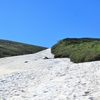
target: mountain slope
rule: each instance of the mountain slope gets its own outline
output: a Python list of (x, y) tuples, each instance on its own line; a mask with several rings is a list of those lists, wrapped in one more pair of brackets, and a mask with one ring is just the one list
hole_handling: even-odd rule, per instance
[(65, 38), (67, 39), (60, 40), (58, 43), (51, 47), (53, 48), (51, 50), (52, 52), (55, 56), (55, 58), (62, 58), (67, 57), (71, 59), (71, 61), (75, 62), (76, 63), (85, 62), (92, 61), (96, 61), (100, 60), (100, 39), (98, 38)]
[[(35, 66), (35, 68), (39, 65), (35, 65), (40, 63), (37, 62), (40, 61), (44, 59), (45, 57), (52, 58), (53, 58), (53, 54), (50, 53), (50, 49), (45, 49), (47, 50), (43, 50), (39, 52), (33, 54), (23, 55), (16, 56), (12, 57), (1, 58), (0, 61), (0, 75), (5, 74), (6, 74), (19, 71), (28, 70), (32, 69), (32, 65), (33, 67), (34, 65), (33, 69)], [(42, 67), (42, 64), (41, 65)]]
[(28, 54), (35, 53), (41, 51), (48, 48), (44, 47), (38, 46), (26, 44), (17, 42), (6, 40), (0, 40), (0, 58), (3, 57), (13, 56), (20, 55)]
[[(0, 79), (0, 100), (100, 100), (100, 61), (81, 63), (78, 64), (70, 62), (70, 59), (66, 58), (59, 58), (53, 59), (54, 54), (53, 56), (51, 53), (51, 49), (47, 49), (37, 53), (33, 54), (26, 55), (13, 57), (9, 57), (0, 59), (0, 74), (1, 72)], [(44, 59), (44, 57), (48, 57), (50, 59)]]

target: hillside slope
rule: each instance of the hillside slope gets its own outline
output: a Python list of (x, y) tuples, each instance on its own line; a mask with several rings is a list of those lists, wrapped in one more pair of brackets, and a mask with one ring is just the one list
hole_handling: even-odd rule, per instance
[(0, 40), (0, 58), (3, 57), (13, 56), (20, 55), (28, 54), (35, 53), (41, 51), (45, 49), (46, 49), (48, 48), (44, 47), (33, 45), (26, 44), (12, 41), (6, 40)]
[[(81, 63), (78, 64), (70, 62), (70, 59), (66, 58), (59, 58), (53, 59), (53, 56), (50, 49), (48, 49), (34, 54), (32, 54), (20, 56), (11, 57), (3, 58), (0, 59), (0, 74), (1, 72), (0, 79), (0, 100), (100, 100), (100, 61)], [(44, 59), (44, 57), (48, 57), (50, 59)]]
[(71, 59), (71, 61), (76, 62), (74, 63), (87, 62), (92, 61), (96, 61), (100, 60), (100, 39), (96, 38), (65, 38), (67, 39), (60, 40), (58, 43), (53, 46), (52, 45), (51, 51), (55, 56), (55, 58), (62, 58), (67, 57)]

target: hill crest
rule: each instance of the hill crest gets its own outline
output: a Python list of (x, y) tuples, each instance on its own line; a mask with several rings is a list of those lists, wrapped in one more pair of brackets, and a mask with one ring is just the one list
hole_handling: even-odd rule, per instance
[(18, 42), (15, 42), (13, 41), (0, 39), (0, 58), (4, 57), (15, 56), (19, 55), (30, 54), (34, 53), (47, 49), (46, 47), (39, 46), (27, 44)]

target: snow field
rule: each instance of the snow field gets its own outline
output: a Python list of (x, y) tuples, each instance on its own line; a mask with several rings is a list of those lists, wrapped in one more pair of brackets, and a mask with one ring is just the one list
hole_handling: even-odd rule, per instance
[[(77, 64), (70, 62), (70, 59), (66, 58), (61, 58), (54, 59), (52, 54), (50, 53), (50, 49), (48, 49), (41, 52), (34, 54), (27, 55), (21, 56), (9, 57), (0, 59), (0, 75), (1, 73), (0, 80), (0, 100), (99, 100), (100, 98), (100, 61), (81, 63)], [(47, 57), (51, 59), (44, 59), (42, 58)]]

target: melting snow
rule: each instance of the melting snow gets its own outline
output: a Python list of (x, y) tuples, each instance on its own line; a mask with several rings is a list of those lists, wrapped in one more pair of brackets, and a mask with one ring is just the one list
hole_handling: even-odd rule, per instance
[[(66, 58), (61, 58), (54, 59), (53, 56), (54, 58), (53, 54), (49, 53), (51, 52), (51, 49), (47, 49), (38, 53), (21, 56), (9, 57), (0, 59), (0, 100), (100, 100), (100, 61), (82, 63), (76, 64), (71, 62), (70, 59)], [(48, 59), (44, 59), (44, 57), (50, 58)]]

